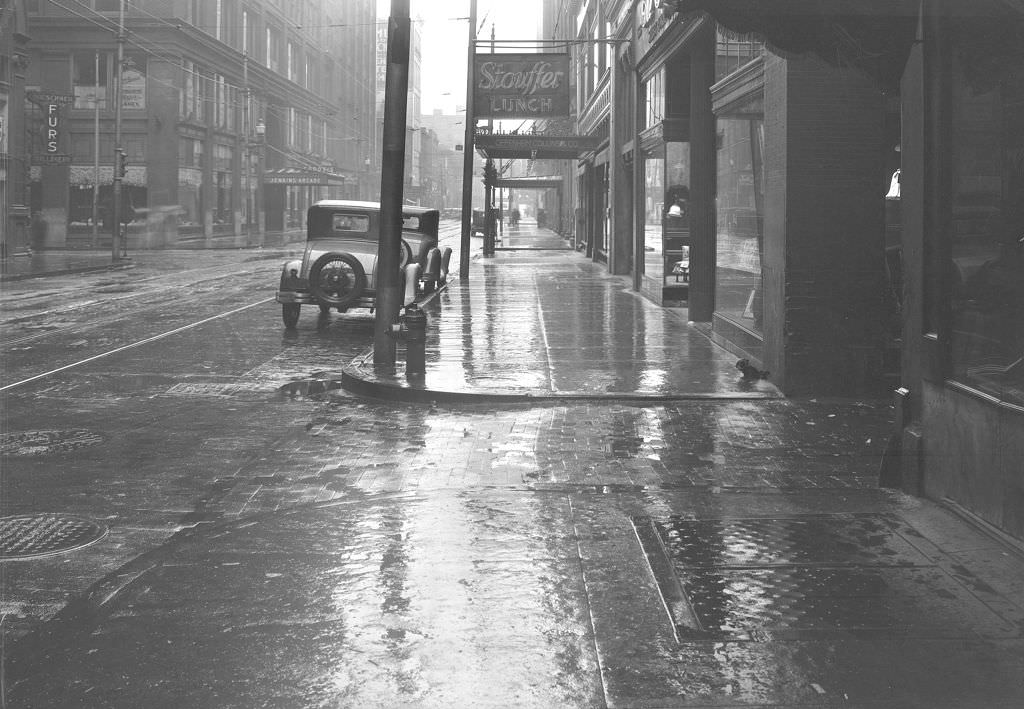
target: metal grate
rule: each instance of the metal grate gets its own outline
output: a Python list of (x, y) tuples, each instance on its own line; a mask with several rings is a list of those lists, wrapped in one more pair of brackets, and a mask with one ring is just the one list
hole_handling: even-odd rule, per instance
[(5, 517), (0, 518), (0, 560), (31, 558), (72, 551), (90, 545), (103, 538), (107, 532), (107, 528), (89, 520), (72, 516), (43, 514)]
[(882, 515), (830, 515), (810, 517), (694, 520), (674, 518), (660, 520), (634, 519), (634, 526), (680, 638), (755, 639), (767, 636), (800, 638), (823, 632), (875, 631), (933, 637), (962, 637), (979, 633), (990, 636), (1004, 635), (1011, 626), (917, 549), (901, 533), (897, 522)]

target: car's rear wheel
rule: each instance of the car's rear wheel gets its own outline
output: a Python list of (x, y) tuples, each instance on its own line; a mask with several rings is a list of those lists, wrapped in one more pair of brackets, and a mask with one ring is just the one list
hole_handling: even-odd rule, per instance
[(282, 317), (284, 324), (287, 329), (293, 329), (297, 326), (300, 314), (301, 304), (286, 303), (282, 305)]
[(366, 286), (366, 275), (360, 262), (350, 254), (331, 252), (322, 255), (312, 265), (309, 276), (309, 290), (321, 306), (333, 307), (337, 308), (346, 306), (359, 298)]

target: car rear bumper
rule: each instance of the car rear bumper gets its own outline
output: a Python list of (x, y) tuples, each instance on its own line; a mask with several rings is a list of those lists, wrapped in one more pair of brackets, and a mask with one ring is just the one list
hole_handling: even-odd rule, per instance
[(316, 300), (309, 292), (285, 291), (277, 291), (276, 296), (276, 301), (283, 304), (317, 304)]

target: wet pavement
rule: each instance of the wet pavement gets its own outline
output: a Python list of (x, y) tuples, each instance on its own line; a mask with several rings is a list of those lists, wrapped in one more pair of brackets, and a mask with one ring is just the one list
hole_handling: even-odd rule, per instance
[[(261, 445), (258, 430), (237, 432), (256, 441), (243, 457), (231, 437), (196, 444), (196, 460), (177, 446), (179, 465), (212, 466), (218, 457), (231, 459), (230, 469), (192, 507), (193, 520), (164, 544), (116, 569), (42, 626), (8, 647), (4, 677), (8, 707), (894, 707), (1020, 707), (1024, 701), (1024, 555), (939, 505), (878, 487), (878, 469), (893, 415), (887, 401), (784, 399), (767, 382), (743, 383), (730, 356), (686, 323), (685, 313), (654, 308), (547, 232), (517, 239), (507, 231), (495, 258), (474, 258), (468, 281), (454, 280), (426, 306), (430, 318), (426, 378), (419, 382), (367, 368), (365, 356), (345, 369), (345, 384), (373, 398), (331, 386), (284, 393), (288, 416), (241, 380), (212, 398), (206, 417), (243, 409), (248, 423), (275, 416), (280, 435)], [(73, 562), (70, 554), (0, 564), (7, 581), (28, 584)], [(145, 526), (141, 509), (126, 509), (113, 539)], [(262, 382), (260, 366), (245, 375)]]
[(410, 379), (406, 375), (405, 348), (400, 344), (395, 370), (386, 372), (373, 365), (372, 353), (356, 361), (346, 372), (346, 388), (380, 398), (413, 401), (524, 400), (544, 398), (636, 399), (771, 398), (781, 395), (769, 381), (742, 379), (735, 368), (737, 357), (716, 344), (687, 319), (686, 308), (661, 308), (631, 292), (628, 279), (609, 275), (603, 266), (589, 262), (553, 232), (526, 225), (516, 229), (506, 228), (494, 257), (473, 259), (468, 279), (455, 281), (423, 307), (428, 317), (425, 376)]

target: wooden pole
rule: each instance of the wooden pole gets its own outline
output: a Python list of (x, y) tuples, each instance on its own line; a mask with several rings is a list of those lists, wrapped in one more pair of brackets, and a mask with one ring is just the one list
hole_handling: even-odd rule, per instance
[(396, 360), (396, 343), (391, 333), (391, 326), (397, 322), (403, 298), (400, 268), (400, 257), (407, 109), (407, 99), (410, 45), (410, 19), (409, 0), (392, 0), (388, 34), (383, 133), (381, 191), (381, 222), (376, 273), (376, 303), (374, 349), (374, 366), (384, 368), (393, 368)]

